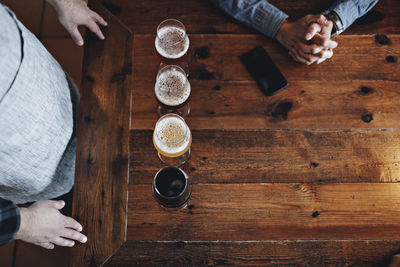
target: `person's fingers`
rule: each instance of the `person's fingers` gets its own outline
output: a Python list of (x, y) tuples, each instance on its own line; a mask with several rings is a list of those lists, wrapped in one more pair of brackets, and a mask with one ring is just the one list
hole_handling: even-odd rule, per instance
[(76, 27), (66, 28), (70, 34), (73, 40), (78, 46), (82, 46), (84, 43), (83, 39), (77, 27), (78, 26), (74, 26)]
[(54, 244), (47, 242), (45, 243), (39, 243), (35, 244), (38, 245), (46, 249), (54, 249), (55, 245), (54, 247)]
[(70, 217), (64, 216), (64, 222), (65, 222), (64, 226), (68, 228), (74, 229), (80, 232), (83, 228), (82, 225), (72, 218)]
[(321, 31), (321, 26), (317, 23), (311, 23), (313, 24), (309, 25), (306, 31), (305, 38), (305, 40), (311, 40), (314, 36), (316, 33)]
[(62, 232), (61, 236), (69, 239), (78, 241), (82, 243), (85, 243), (87, 241), (87, 237), (79, 232), (76, 231), (71, 229), (64, 229), (63, 234)]
[(331, 36), (331, 32), (333, 27), (333, 22), (329, 20), (328, 20), (326, 25), (324, 26), (326, 27), (322, 27), (321, 32), (320, 34), (323, 35), (327, 36)]
[(293, 48), (294, 52), (301, 58), (302, 58), (309, 64), (311, 64), (315, 62), (319, 59), (319, 57), (311, 54), (304, 53), (297, 44)]
[(306, 60), (302, 58), (292, 50), (292, 51), (289, 52), (289, 53), (295, 61), (308, 65), (310, 64), (306, 61)]
[(73, 247), (75, 244), (75, 242), (71, 240), (65, 239), (67, 238), (58, 237), (54, 239), (55, 240), (51, 242), (55, 244), (55, 245), (67, 247)]
[(99, 27), (93, 20), (90, 20), (86, 25), (87, 27), (101, 39), (104, 40), (104, 36)]
[(92, 18), (98, 23), (104, 26), (107, 26), (108, 24), (99, 14), (93, 11), (92, 12)]
[(331, 58), (333, 55), (333, 51), (329, 49), (325, 50), (324, 50), (319, 53), (320, 59), (315, 63), (319, 64), (321, 63), (327, 59)]
[(337, 47), (338, 45), (339, 44), (335, 41), (331, 40), (331, 39), (317, 33), (314, 37), (314, 43), (326, 49), (333, 49)]
[(297, 44), (299, 47), (303, 52), (312, 54), (316, 54), (320, 52), (324, 49), (323, 47), (314, 43), (312, 44), (306, 44), (302, 42), (301, 42)]
[(306, 17), (305, 15), (306, 23), (309, 24), (315, 22), (316, 22), (322, 25), (323, 26), (328, 26), (329, 24), (329, 20), (323, 15), (307, 15)]

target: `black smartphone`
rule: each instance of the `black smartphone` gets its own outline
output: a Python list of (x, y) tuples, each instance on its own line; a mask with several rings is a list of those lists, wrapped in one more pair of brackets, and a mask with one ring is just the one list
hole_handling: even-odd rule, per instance
[(269, 96), (273, 95), (288, 86), (288, 82), (262, 46), (257, 46), (257, 47), (247, 52), (239, 57), (253, 78), (264, 93)]

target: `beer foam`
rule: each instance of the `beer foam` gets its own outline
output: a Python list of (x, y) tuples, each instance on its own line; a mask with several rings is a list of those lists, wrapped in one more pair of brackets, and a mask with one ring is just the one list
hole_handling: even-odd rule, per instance
[(160, 73), (155, 85), (155, 93), (158, 100), (162, 103), (168, 106), (176, 106), (180, 105), (186, 101), (189, 97), (191, 92), (191, 87), (189, 82), (187, 79), (185, 74), (179, 71), (175, 68), (170, 68)]
[(158, 30), (157, 37), (155, 41), (155, 46), (158, 53), (163, 57), (169, 59), (177, 59), (184, 56), (187, 51), (189, 47), (189, 39), (184, 30), (180, 28), (173, 26), (167, 26)]
[(186, 151), (190, 145), (191, 139), (191, 134), (189, 129), (183, 120), (177, 117), (173, 116), (168, 116), (163, 118), (157, 122), (156, 127), (154, 131), (154, 135), (153, 139), (157, 149), (160, 153), (170, 155), (178, 154)]

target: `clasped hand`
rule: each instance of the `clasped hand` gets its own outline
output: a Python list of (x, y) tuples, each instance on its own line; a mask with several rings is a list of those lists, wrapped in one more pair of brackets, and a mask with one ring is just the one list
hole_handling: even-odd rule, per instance
[(331, 33), (333, 25), (332, 21), (329, 21), (324, 15), (308, 15), (293, 22), (284, 21), (281, 26), (276, 36), (276, 38), (283, 46), (289, 50), (289, 54), (295, 61), (309, 65), (314, 63), (318, 64), (333, 56), (333, 49), (337, 47), (338, 43), (332, 40), (331, 39)]

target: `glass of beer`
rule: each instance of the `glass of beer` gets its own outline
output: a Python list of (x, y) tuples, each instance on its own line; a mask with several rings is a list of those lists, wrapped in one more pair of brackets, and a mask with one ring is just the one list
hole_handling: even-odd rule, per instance
[(155, 199), (163, 208), (170, 209), (180, 209), (186, 206), (191, 194), (191, 187), (188, 176), (183, 170), (177, 167), (172, 166), (168, 166), (161, 169), (157, 172), (154, 178), (152, 186), (153, 195)]
[(179, 21), (175, 19), (167, 19), (160, 23), (157, 29), (157, 35), (155, 41), (155, 46), (157, 54), (165, 64), (172, 64), (177, 65), (182, 62), (183, 62), (188, 51), (189, 47), (189, 38), (186, 33), (186, 30), (183, 24)]
[(158, 104), (157, 111), (160, 116), (164, 115), (168, 113), (176, 113), (184, 117), (188, 116), (190, 112), (190, 107), (188, 102), (191, 91), (191, 86), (189, 82), (183, 69), (178, 66), (174, 65), (167, 65), (160, 69), (156, 78), (155, 89), (155, 94)]
[(171, 113), (163, 116), (156, 123), (153, 135), (153, 143), (158, 153), (160, 160), (168, 165), (177, 166), (184, 164), (189, 159), (190, 153), (190, 148), (192, 141), (191, 131), (185, 122), (183, 118), (176, 114)]

